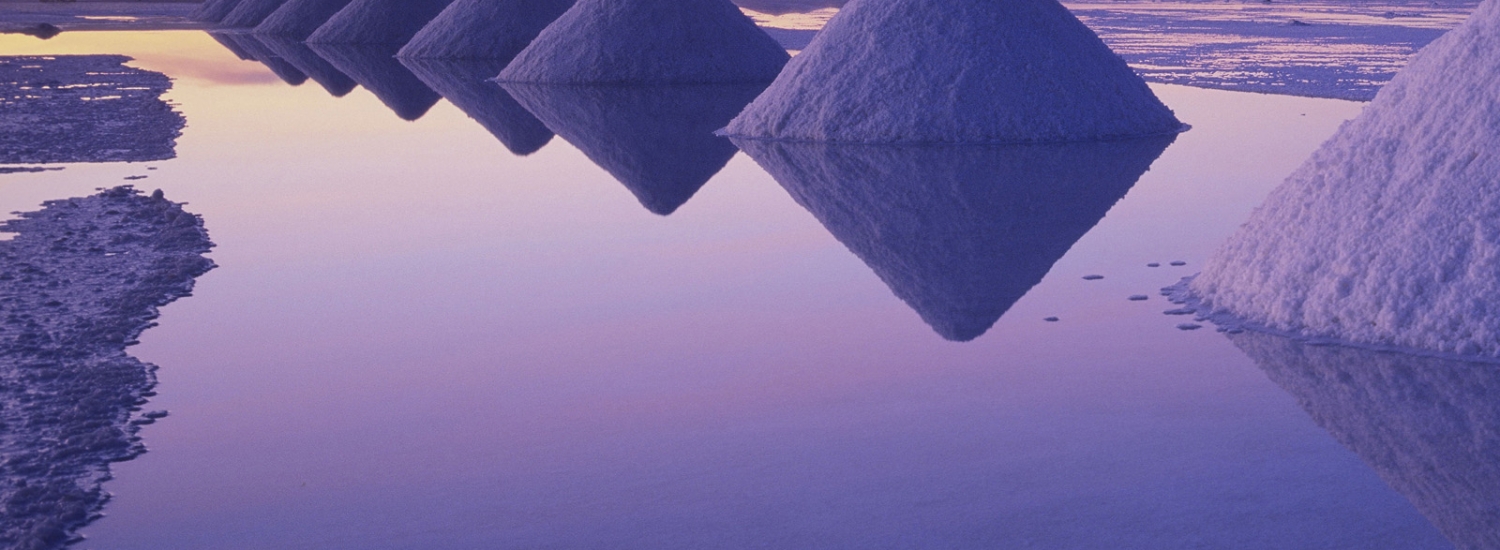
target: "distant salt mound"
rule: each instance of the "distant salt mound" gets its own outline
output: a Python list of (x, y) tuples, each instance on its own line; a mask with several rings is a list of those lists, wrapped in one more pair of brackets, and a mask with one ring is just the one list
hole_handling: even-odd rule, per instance
[(280, 36), (297, 40), (304, 40), (330, 19), (335, 14), (348, 5), (351, 0), (288, 0), (263, 20), (254, 30), (256, 34)]
[(299, 86), (307, 80), (307, 75), (276, 53), (255, 37), (247, 34), (241, 34), (232, 38), (240, 47), (257, 61), (269, 68), (274, 74), (284, 82), (292, 86)]
[(806, 141), (864, 143), (1029, 143), (1107, 139), (1175, 133), (1183, 127), (1137, 75), (1092, 32), (1054, 0), (856, 0), (847, 4), (786, 68), (768, 90), (727, 127), (733, 136)]
[(773, 80), (788, 60), (788, 53), (727, 0), (581, 0), (537, 36), (497, 78), (505, 82), (564, 84), (667, 84), (764, 83)]
[(573, 5), (574, 0), (456, 0), (412, 38), (398, 53), (398, 57), (446, 59), (486, 59), (503, 61), (507, 64), (533, 41), (537, 35)]
[(907, 146), (831, 144), (735, 139), (737, 143), (842, 243), (870, 267), (881, 280), (943, 338), (964, 342), (982, 335), (1050, 271), (1051, 267), (1121, 199), (1176, 136), (1064, 144), (990, 146)]
[(258, 25), (271, 14), (284, 4), (288, 0), (243, 0), (219, 22), (221, 28), (252, 28)]
[(305, 39), (311, 43), (346, 44), (381, 44), (399, 47), (407, 43), (424, 26), (450, 4), (452, 0), (353, 0)]
[(368, 90), (403, 120), (414, 121), (419, 119), (442, 98), (393, 57), (395, 47), (379, 45), (309, 44), (310, 48), (338, 70)]
[(448, 60), (401, 58), (400, 62), (431, 88), (471, 118), (479, 123), (514, 154), (524, 156), (534, 153), (550, 142), (554, 135), (552, 131), (515, 100), (505, 89), (490, 80), (504, 65), (504, 61), (488, 60)]
[(1189, 287), (1208, 307), (1272, 329), (1351, 342), (1500, 358), (1500, 185), (1500, 86), (1500, 1), (1488, 0), (1461, 26), (1429, 45), (1356, 117), (1327, 142), (1253, 213), (1249, 221), (1217, 251)]
[(255, 37), (277, 56), (316, 82), (334, 97), (342, 97), (357, 87), (357, 83), (320, 56), (303, 43), (280, 37), (268, 35), (260, 35)]
[(205, 0), (202, 4), (189, 15), (190, 19), (211, 23), (218, 23), (234, 9), (242, 0)]
[(1500, 547), (1500, 463), (1500, 399), (1500, 370), (1493, 365), (1338, 346), (1307, 345), (1295, 340), (1259, 332), (1249, 331), (1231, 336), (1233, 342), (1259, 365), (1271, 380), (1293, 395), (1315, 422), (1369, 465), (1387, 484), (1401, 494), (1460, 550), (1492, 550)]
[(764, 89), (764, 85), (614, 86), (539, 85), (507, 83), (504, 88), (548, 127), (627, 187), (644, 207), (657, 215), (669, 215), (684, 204), (738, 152), (733, 142), (713, 134)]

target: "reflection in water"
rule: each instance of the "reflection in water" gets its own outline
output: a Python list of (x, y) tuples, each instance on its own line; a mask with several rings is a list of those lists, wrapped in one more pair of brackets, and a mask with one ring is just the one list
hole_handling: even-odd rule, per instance
[(902, 299), (945, 339), (966, 342), (983, 334), (1053, 266), (1128, 190), (1176, 137), (1135, 140), (1023, 146), (873, 146), (734, 140), (840, 241), (866, 263)]
[(372, 93), (383, 103), (401, 118), (410, 121), (418, 120), (442, 98), (426, 85), (393, 57), (398, 46), (381, 45), (325, 44), (308, 44), (317, 54)]
[(268, 35), (259, 35), (255, 38), (274, 54), (319, 84), (334, 97), (342, 97), (357, 87), (357, 83), (325, 60), (303, 43), (281, 37)]
[(1500, 549), (1500, 431), (1500, 365), (1466, 362), (1330, 345), (1308, 345), (1292, 339), (1249, 330), (1230, 337), (1276, 383), (1293, 395), (1316, 422), (1370, 465), (1392, 487), (1402, 494), (1460, 549)]
[(540, 85), (505, 83), (504, 88), (552, 130), (625, 185), (649, 211), (665, 216), (675, 211), (726, 165), (738, 150), (732, 142), (714, 134), (765, 88), (765, 84), (733, 85), (627, 86)]
[(199, 218), (158, 195), (145, 197), (128, 188), (116, 188), (91, 197), (48, 202), (44, 209), (5, 223), (0, 230), (17, 233), (13, 240), (0, 242), (0, 378), (0, 504), (0, 547), (43, 550), (63, 547), (76, 530), (95, 518), (109, 496), (99, 486), (109, 478), (109, 463), (128, 460), (145, 451), (135, 433), (165, 413), (146, 413), (131, 421), (132, 413), (152, 394), (156, 368), (124, 353), (157, 315), (157, 308), (190, 293), (194, 279), (214, 266), (203, 254), (212, 246)]
[(171, 80), (164, 74), (124, 66), (130, 58), (116, 55), (0, 57), (0, 164), (87, 162), (119, 162), (169, 159), (175, 157), (175, 142), (186, 120), (160, 97), (171, 87)]
[(524, 156), (538, 151), (551, 140), (554, 134), (496, 83), (490, 80), (504, 65), (505, 61), (469, 60), (445, 60), (404, 58), (399, 61), (434, 90), (470, 117), (478, 122), (515, 154)]
[(232, 39), (247, 53), (251, 55), (254, 59), (267, 67), (284, 82), (292, 86), (299, 86), (307, 80), (308, 76), (270, 49), (255, 37), (247, 34), (238, 34)]

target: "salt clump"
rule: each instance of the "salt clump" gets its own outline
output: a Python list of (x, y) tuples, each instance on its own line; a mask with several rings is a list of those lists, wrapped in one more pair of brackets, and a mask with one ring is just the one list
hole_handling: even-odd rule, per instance
[(1188, 287), (1210, 308), (1267, 328), (1351, 342), (1500, 358), (1500, 186), (1500, 86), (1500, 1), (1488, 0), (1461, 26), (1429, 45), (1352, 121), (1327, 142), (1253, 213), (1249, 221), (1214, 255)]
[(399, 51), (398, 56), (412, 58), (487, 59), (509, 61), (530, 44), (537, 35), (573, 5), (574, 0), (457, 0), (426, 25)]
[(424, 26), (450, 4), (452, 0), (353, 0), (305, 39), (310, 43), (355, 44), (383, 44), (398, 47), (405, 44)]
[(757, 138), (854, 143), (1015, 143), (1075, 141), (1169, 134), (1183, 127), (1137, 75), (1092, 32), (1054, 0), (855, 0), (846, 5), (786, 68), (766, 92), (728, 126), (729, 135)]
[(302, 40), (307, 38), (334, 15), (348, 5), (351, 0), (288, 0), (263, 20), (253, 31), (258, 34), (282, 36), (298, 40)]
[(508, 82), (565, 84), (595, 84), (618, 83), (651, 84), (762, 83), (774, 80), (789, 58), (787, 52), (727, 0), (580, 0), (546, 29), (501, 72), (497, 80)]

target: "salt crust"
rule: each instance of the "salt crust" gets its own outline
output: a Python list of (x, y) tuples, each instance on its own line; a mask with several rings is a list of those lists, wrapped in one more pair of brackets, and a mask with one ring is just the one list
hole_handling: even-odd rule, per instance
[(424, 26), (450, 4), (452, 0), (353, 0), (305, 39), (310, 43), (341, 44), (375, 44), (390, 45), (398, 48), (406, 44)]
[(156, 368), (124, 353), (157, 316), (157, 308), (191, 293), (194, 278), (214, 267), (203, 255), (211, 246), (201, 220), (158, 194), (147, 197), (125, 186), (89, 197), (46, 202), (43, 209), (0, 224), (0, 230), (17, 234), (12, 240), (0, 242), (0, 406), (0, 534), (0, 548), (46, 550), (64, 548), (80, 527), (97, 518), (109, 496), (100, 485), (110, 478), (109, 465), (146, 452), (136, 432), (167, 413), (135, 414), (152, 394)]
[(456, 0), (425, 26), (399, 52), (397, 56), (411, 58), (475, 59), (501, 60), (507, 63), (528, 46), (537, 35), (573, 5), (574, 0)]
[(334, 15), (348, 5), (351, 0), (288, 0), (263, 20), (253, 31), (258, 34), (281, 36), (297, 40), (303, 40), (307, 38)]
[(176, 141), (186, 120), (161, 97), (171, 86), (171, 80), (164, 74), (125, 66), (131, 58), (115, 55), (63, 55), (55, 56), (0, 56), (0, 164), (149, 161), (174, 158)]
[(669, 84), (766, 83), (775, 78), (790, 57), (779, 45), (727, 0), (580, 0), (546, 29), (502, 71), (497, 79), (504, 82), (567, 84)]
[(866, 143), (1030, 143), (1107, 139), (1175, 133), (1183, 126), (1124, 62), (1056, 0), (851, 0), (780, 74), (770, 88), (726, 128), (731, 136), (804, 141)]
[(751, 156), (834, 236), (872, 269), (887, 286), (943, 338), (964, 342), (982, 335), (1018, 300), (1044, 278), (1054, 264), (1107, 213), (1176, 137), (1166, 136), (1130, 140), (1060, 144), (992, 146), (907, 146), (831, 144), (735, 139), (735, 143)]
[(1463, 25), (1424, 48), (1356, 119), (1347, 123), (1284, 183), (1210, 259), (1202, 272), (1188, 286), (1208, 311), (1229, 314), (1276, 331), (1382, 347), (1407, 348), (1467, 356), (1500, 358), (1500, 190), (1494, 186), (1500, 163), (1500, 87), (1500, 1), (1488, 0)]

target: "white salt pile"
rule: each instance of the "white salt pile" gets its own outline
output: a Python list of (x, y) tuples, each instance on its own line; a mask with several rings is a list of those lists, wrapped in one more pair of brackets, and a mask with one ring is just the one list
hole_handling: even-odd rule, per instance
[(457, 0), (424, 27), (398, 53), (398, 57), (415, 58), (467, 59), (487, 59), (509, 61), (529, 45), (536, 36), (572, 6), (575, 0)]
[(217, 23), (230, 13), (242, 0), (206, 0), (188, 16), (194, 20), (212, 23)]
[(1073, 141), (1169, 134), (1183, 127), (1124, 61), (1055, 0), (854, 0), (830, 20), (822, 32), (790, 63), (768, 90), (727, 127), (729, 135), (758, 138), (855, 143), (1014, 143)]
[(994, 146), (903, 146), (811, 143), (734, 139), (737, 143), (826, 228), (943, 338), (963, 342), (980, 336), (1048, 273), (1053, 265), (1109, 211), (1176, 137), (1164, 136), (1143, 139), (1077, 143)]
[(258, 25), (271, 14), (284, 4), (288, 0), (243, 0), (220, 21), (220, 27), (227, 28), (252, 28)]
[(403, 46), (424, 26), (450, 4), (452, 0), (353, 0), (305, 39), (310, 43), (349, 44), (379, 44)]
[(727, 0), (580, 0), (546, 29), (501, 72), (497, 80), (511, 82), (566, 84), (599, 83), (683, 84), (730, 83), (762, 83), (772, 81), (789, 59), (788, 53)]
[(1268, 328), (1359, 343), (1500, 358), (1500, 185), (1500, 71), (1500, 0), (1486, 0), (1465, 24), (1427, 46), (1353, 121), (1347, 123), (1277, 190), (1212, 258), (1189, 287), (1207, 306)]
[(348, 5), (351, 0), (288, 0), (263, 20), (253, 31), (258, 34), (281, 36), (298, 40), (302, 40), (307, 38), (334, 15)]

